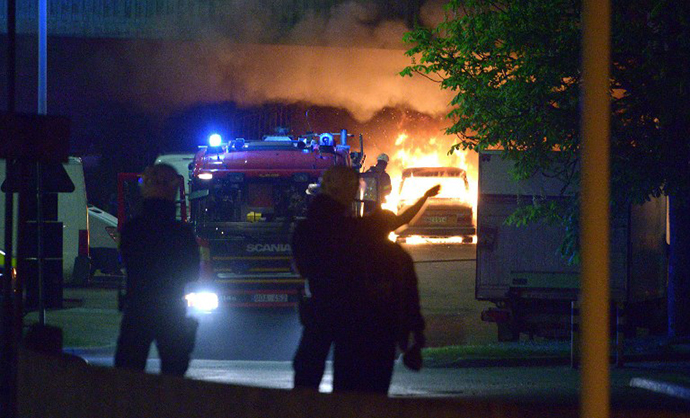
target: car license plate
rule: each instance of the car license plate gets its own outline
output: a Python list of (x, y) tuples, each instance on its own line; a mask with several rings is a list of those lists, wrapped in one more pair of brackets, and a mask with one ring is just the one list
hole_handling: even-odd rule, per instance
[(288, 294), (253, 294), (253, 302), (258, 303), (271, 303), (288, 302)]
[(454, 223), (456, 221), (456, 217), (454, 216), (426, 216), (424, 219), (426, 223), (431, 224), (441, 225), (445, 225), (450, 223)]

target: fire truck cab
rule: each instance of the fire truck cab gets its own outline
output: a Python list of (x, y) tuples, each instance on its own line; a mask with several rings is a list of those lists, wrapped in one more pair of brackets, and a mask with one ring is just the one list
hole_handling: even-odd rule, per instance
[(347, 130), (337, 133), (309, 134), (301, 136), (277, 135), (264, 136), (262, 140), (250, 141), (240, 138), (224, 142), (220, 136), (212, 135), (208, 146), (201, 147), (191, 165), (189, 201), (190, 205), (190, 221), (194, 228), (202, 251), (203, 277), (187, 296), (188, 304), (205, 312), (228, 307), (294, 307), (298, 302), (305, 283), (292, 266), (290, 239), (296, 221), (305, 217), (310, 196), (307, 192), (310, 185), (318, 183), (319, 177), (330, 167), (338, 165), (358, 167), (363, 153), (349, 151)]

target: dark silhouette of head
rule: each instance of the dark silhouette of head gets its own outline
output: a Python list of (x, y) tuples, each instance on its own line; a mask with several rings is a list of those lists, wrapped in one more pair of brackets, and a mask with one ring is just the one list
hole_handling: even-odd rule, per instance
[(376, 167), (383, 171), (386, 169), (389, 161), (389, 158), (387, 154), (383, 153), (381, 153), (377, 158), (377, 162)]
[(344, 205), (348, 205), (352, 203), (356, 197), (356, 194), (359, 189), (359, 178), (357, 172), (352, 168), (344, 166), (335, 166), (328, 169), (323, 175), (320, 188), (320, 192), (328, 196)]
[(146, 168), (142, 177), (142, 186), (141, 190), (142, 196), (146, 199), (162, 199), (174, 201), (179, 190), (181, 182), (181, 177), (173, 167), (167, 164), (156, 164)]

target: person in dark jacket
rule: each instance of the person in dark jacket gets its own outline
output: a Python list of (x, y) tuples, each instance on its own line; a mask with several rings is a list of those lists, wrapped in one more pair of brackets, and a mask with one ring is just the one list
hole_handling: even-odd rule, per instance
[[(389, 240), (388, 235), (399, 221), (391, 211), (377, 211), (364, 221), (368, 223), (367, 230), (370, 234), (361, 244), (361, 256), (364, 263), (360, 276), (363, 281), (363, 292), (360, 304), (360, 320), (343, 330), (346, 334), (334, 355), (334, 390), (369, 392), (387, 394), (392, 378), (396, 348), (403, 349), (406, 366), (414, 370), (421, 369), (421, 348), (425, 345), (424, 330), (425, 324), (421, 313), (416, 275), (412, 258), (401, 246)], [(410, 334), (414, 342), (409, 346)]]
[(144, 370), (151, 343), (155, 341), (161, 361), (161, 373), (182, 376), (186, 373), (194, 344), (197, 322), (186, 316), (186, 304), (184, 298), (185, 284), (199, 278), (199, 250), (191, 227), (175, 219), (176, 211), (174, 200), (182, 180), (173, 167), (163, 164), (157, 164), (146, 169), (143, 176), (142, 191), (143, 200), (142, 213), (125, 224), (120, 234), (120, 251), (126, 271), (126, 291), (123, 316), (115, 357), (115, 367)]
[(306, 280), (306, 297), (300, 307), (300, 316), (303, 326), (302, 336), (293, 361), (295, 387), (318, 389), (324, 371), (326, 358), (332, 344), (341, 332), (342, 325), (352, 309), (348, 284), (356, 274), (356, 268), (350, 259), (353, 244), (355, 223), (351, 213), (351, 206), (359, 186), (359, 180), (356, 171), (347, 167), (336, 166), (326, 171), (323, 176), (319, 193), (309, 206), (306, 219), (298, 224), (292, 238), (293, 258), (297, 269)]
[[(403, 351), (409, 350), (410, 336), (413, 340), (413, 344), (420, 348), (425, 345), (424, 331), (425, 323), (421, 312), (418, 288), (418, 281), (412, 257), (402, 246), (388, 239), (389, 231), (401, 222), (400, 217), (387, 210), (381, 210), (372, 215), (373, 229), (372, 238), (366, 249), (370, 265), (378, 266), (374, 272), (380, 275), (373, 274), (370, 278), (373, 282), (373, 287), (370, 292), (372, 301), (379, 303), (382, 308), (384, 303), (390, 308), (385, 311), (394, 311), (396, 316), (389, 318), (395, 322), (396, 342)], [(439, 190), (438, 186), (429, 190), (425, 197), (436, 195)]]
[[(376, 377), (366, 372), (351, 378), (353, 369), (358, 367), (353, 342), (362, 335), (357, 330), (367, 324), (372, 313), (366, 297), (366, 277), (371, 276), (369, 263), (371, 259), (365, 252), (371, 247), (364, 244), (373, 237), (375, 223), (369, 218), (356, 218), (352, 216), (352, 205), (360, 183), (356, 171), (346, 167), (333, 167), (324, 174), (321, 186), (321, 192), (313, 201), (308, 210), (307, 219), (299, 223), (293, 235), (292, 246), (294, 262), (301, 275), (307, 279), (307, 297), (300, 308), (303, 331), (299, 346), (293, 361), (295, 388), (309, 388), (317, 390), (323, 375), (326, 358), (332, 344), (334, 345), (334, 390), (360, 390), (381, 392), (381, 384), (354, 387), (350, 382)], [(379, 339), (374, 339), (369, 346), (386, 359), (390, 356), (376, 344)], [(395, 222), (388, 226), (388, 232), (398, 227), (400, 221), (397, 217)], [(436, 191), (429, 190), (422, 201), (438, 192), (438, 188), (432, 188)], [(415, 214), (407, 213), (399, 219), (411, 219)], [(414, 206), (417, 211), (423, 206), (423, 201)], [(387, 391), (390, 376), (385, 385)]]

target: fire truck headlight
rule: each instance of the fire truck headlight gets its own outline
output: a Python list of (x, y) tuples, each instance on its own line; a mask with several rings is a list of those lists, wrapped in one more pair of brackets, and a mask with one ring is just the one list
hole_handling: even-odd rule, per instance
[(186, 298), (188, 308), (190, 308), (196, 311), (207, 312), (213, 311), (219, 307), (219, 299), (217, 294), (212, 292), (192, 292), (185, 295), (185, 300)]
[(217, 147), (221, 146), (222, 142), (222, 138), (220, 134), (215, 133), (209, 136), (209, 146), (212, 147)]
[(210, 180), (213, 178), (213, 174), (211, 173), (200, 173), (198, 176), (199, 179), (204, 180)]

